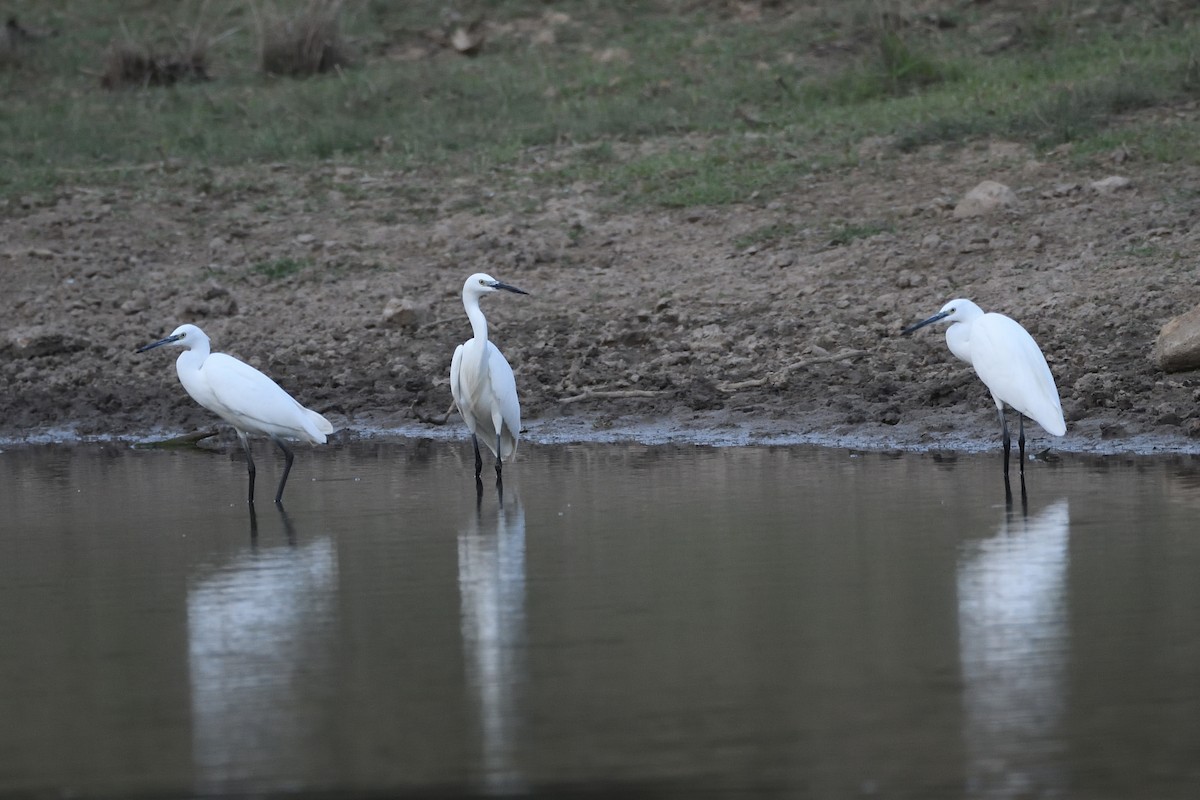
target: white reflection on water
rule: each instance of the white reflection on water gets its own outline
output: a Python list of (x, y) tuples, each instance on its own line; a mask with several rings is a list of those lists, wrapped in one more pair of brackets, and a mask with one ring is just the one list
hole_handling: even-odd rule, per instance
[(525, 681), (523, 653), (525, 634), (525, 514), (518, 497), (511, 497), (500, 507), (474, 509), (458, 536), (458, 579), (461, 601), (461, 632), (467, 664), (467, 675), (477, 700), (481, 732), (485, 789), (499, 793), (519, 792), (524, 784), (515, 757), (518, 691)]
[(305, 545), (247, 549), (212, 573), (193, 579), (188, 589), (187, 608), (192, 717), (192, 752), (199, 787), (209, 792), (264, 778), (263, 765), (306, 752), (310, 742), (321, 738), (317, 720), (304, 712), (312, 703), (301, 699), (313, 690), (304, 677), (320, 670), (329, 645), (312, 634), (325, 628), (319, 621), (330, 619), (337, 586), (336, 552), (331, 540), (324, 536)]
[(957, 570), (961, 665), (964, 684), (964, 737), (968, 760), (968, 791), (970, 797), (997, 798), (1066, 795), (1066, 776), (1062, 770), (1064, 741), (1065, 669), (1068, 641), (1066, 610), (1066, 575), (1068, 563), (1069, 505), (1064, 497), (1029, 519), (1009, 511), (994, 537), (965, 544)]

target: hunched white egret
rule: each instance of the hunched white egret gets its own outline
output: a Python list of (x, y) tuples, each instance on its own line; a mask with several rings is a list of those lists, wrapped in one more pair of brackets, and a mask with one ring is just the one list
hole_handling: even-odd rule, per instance
[(210, 338), (198, 327), (190, 323), (177, 327), (168, 337), (137, 348), (139, 353), (164, 345), (184, 348), (176, 362), (178, 376), (187, 393), (202, 406), (215, 413), (233, 426), (246, 453), (249, 481), (248, 503), (253, 504), (256, 470), (247, 436), (252, 433), (268, 436), (285, 454), (285, 465), (275, 498), (275, 504), (281, 504), (282, 495), (294, 458), (293, 452), (284, 443), (285, 439), (318, 444), (324, 444), (334, 427), (322, 415), (303, 406), (261, 371), (227, 354), (211, 352)]
[(903, 330), (901, 334), (908, 334), (934, 322), (950, 323), (946, 333), (947, 345), (956, 357), (970, 364), (991, 393), (999, 413), (1002, 430), (1006, 486), (1011, 442), (1004, 411), (1006, 405), (1018, 410), (1019, 428), (1020, 473), (1024, 475), (1025, 449), (1023, 418), (1027, 415), (1053, 436), (1063, 436), (1066, 430), (1059, 394), (1052, 374), (1041, 350), (1030, 334), (1018, 323), (1009, 317), (995, 312), (986, 313), (971, 300), (955, 299), (945, 304), (938, 313)]

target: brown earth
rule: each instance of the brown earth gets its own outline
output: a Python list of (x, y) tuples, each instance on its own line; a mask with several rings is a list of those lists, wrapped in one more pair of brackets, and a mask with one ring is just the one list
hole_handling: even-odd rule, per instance
[[(858, 168), (807, 175), (785, 197), (729, 207), (618, 212), (590, 186), (550, 187), (529, 177), (443, 181), (335, 166), (309, 171), (279, 166), (216, 170), (150, 164), (136, 188), (109, 188), (81, 174), (78, 187), (0, 207), (0, 267), (5, 277), (0, 344), (0, 435), (13, 440), (48, 432), (139, 437), (212, 426), (214, 418), (184, 395), (166, 351), (133, 352), (185, 321), (202, 325), (219, 349), (256, 364), (305, 403), (348, 430), (406, 427), (443, 412), (450, 401), (447, 372), (454, 346), (471, 335), (458, 295), (466, 275), (482, 270), (531, 292), (485, 300), (492, 336), (515, 368), (526, 421), (535, 437), (656, 433), (704, 440), (764, 436), (881, 446), (989, 446), (996, 436), (995, 413), (984, 387), (932, 329), (901, 339), (897, 331), (959, 295), (1021, 320), (1045, 351), (1060, 390), (1069, 430), (1061, 441), (1034, 430), (1034, 447), (1189, 450), (1200, 435), (1197, 375), (1161, 373), (1150, 355), (1161, 324), (1200, 303), (1194, 254), (1200, 241), (1200, 168), (1125, 160), (1080, 166), (1065, 153), (1038, 156), (1020, 145), (999, 142), (905, 154), (865, 149)], [(985, 178), (1011, 186), (1018, 204), (989, 216), (960, 220), (951, 213), (961, 196)], [(1124, 190), (1096, 191), (1090, 184), (1113, 174), (1132, 181)], [(1196, 108), (1172, 111), (1196, 123)], [(549, 151), (530, 160), (551, 164)]]

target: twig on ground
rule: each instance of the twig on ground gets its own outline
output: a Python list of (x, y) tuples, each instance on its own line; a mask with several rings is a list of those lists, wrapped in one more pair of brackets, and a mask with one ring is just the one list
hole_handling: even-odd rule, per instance
[(162, 440), (138, 443), (134, 447), (145, 449), (158, 449), (188, 447), (193, 446), (205, 439), (217, 435), (217, 430), (210, 429), (190, 433)]
[(660, 396), (665, 392), (662, 390), (585, 390), (579, 394), (559, 399), (559, 404), (567, 404), (592, 399), (652, 398)]
[(716, 387), (722, 392), (731, 393), (751, 388), (761, 387), (770, 383), (777, 378), (785, 376), (796, 370), (824, 363), (835, 362), (858, 357), (866, 354), (867, 350), (855, 349), (849, 349), (832, 354), (801, 360), (785, 366), (769, 376), (732, 383), (720, 384)]

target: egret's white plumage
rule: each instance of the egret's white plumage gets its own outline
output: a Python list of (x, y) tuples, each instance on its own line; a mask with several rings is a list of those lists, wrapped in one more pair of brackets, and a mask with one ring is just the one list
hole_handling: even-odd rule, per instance
[(211, 352), (210, 339), (200, 328), (191, 324), (184, 324), (175, 329), (170, 336), (139, 348), (138, 353), (166, 344), (184, 348), (176, 362), (177, 374), (187, 393), (202, 406), (215, 413), (234, 427), (247, 455), (250, 480), (249, 501), (253, 502), (255, 469), (247, 437), (251, 433), (269, 436), (285, 454), (285, 468), (275, 500), (279, 504), (294, 455), (283, 443), (284, 439), (319, 444), (325, 443), (334, 426), (321, 415), (303, 406), (261, 371), (229, 355)]
[[(946, 333), (947, 344), (955, 356), (971, 365), (990, 392), (1000, 414), (1007, 458), (1008, 436), (1004, 413), (1006, 404), (1035, 421), (1052, 436), (1062, 436), (1067, 432), (1058, 391), (1044, 355), (1030, 334), (1015, 320), (995, 312), (986, 313), (971, 300), (955, 299), (945, 304), (937, 314), (905, 329), (902, 333), (909, 333), (934, 322), (950, 323)], [(1021, 445), (1023, 470), (1024, 437), (1022, 424)]]
[(487, 322), (479, 304), (483, 295), (500, 290), (526, 294), (523, 290), (503, 283), (484, 273), (476, 273), (466, 279), (462, 293), (463, 304), (472, 328), (473, 338), (456, 347), (450, 370), (451, 391), (456, 405), (473, 437), (476, 457), (476, 478), (483, 468), (478, 444), (480, 437), (496, 458), (496, 472), (500, 475), (503, 463), (515, 453), (521, 426), (520, 409), (514, 375), (511, 367), (501, 352), (488, 338)]

